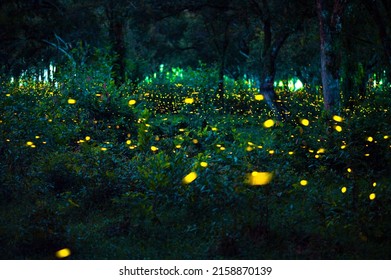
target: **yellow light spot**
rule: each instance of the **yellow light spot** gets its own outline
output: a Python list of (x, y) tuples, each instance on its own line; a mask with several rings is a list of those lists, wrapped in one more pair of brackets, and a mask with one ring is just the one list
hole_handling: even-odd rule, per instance
[(225, 147), (220, 147), (220, 150), (223, 151), (225, 150)]
[(346, 187), (342, 187), (341, 190), (342, 193), (346, 193), (347, 189)]
[(274, 120), (270, 119), (266, 120), (263, 124), (263, 125), (265, 128), (269, 128), (273, 126), (274, 126), (275, 122)]
[(101, 147), (101, 149), (100, 147), (101, 151), (106, 151), (108, 149), (105, 147)]
[(347, 168), (347, 172), (351, 173), (352, 171), (352, 169), (351, 168)]
[(374, 200), (376, 198), (376, 194), (375, 193), (371, 193), (369, 196), (370, 201), (371, 200)]
[(269, 154), (271, 154), (271, 155), (275, 153), (275, 151), (273, 150), (269, 150)]
[(158, 136), (156, 136), (155, 139), (155, 141), (160, 141), (160, 137)]
[(249, 146), (247, 146), (246, 149), (247, 152), (251, 152), (253, 149), (253, 147)]
[(184, 128), (180, 128), (179, 130), (180, 132), (184, 132), (186, 130)]
[(129, 99), (128, 105), (131, 106), (136, 104), (136, 100), (132, 99), (130, 101)]
[(90, 136), (86, 136), (85, 139), (86, 141), (90, 141), (91, 139), (91, 137)]
[(41, 137), (37, 135), (37, 136), (34, 137), (37, 139), (39, 139)]
[(364, 156), (369, 157), (371, 155), (368, 153), (366, 154), (364, 154)]
[(301, 180), (300, 183), (300, 185), (305, 186), (309, 183), (308, 182), (307, 180)]
[(218, 129), (216, 127), (212, 127), (212, 131), (217, 131)]
[(334, 121), (338, 122), (342, 122), (343, 120), (343, 118), (339, 116), (335, 115), (334, 114), (333, 119)]
[(369, 136), (368, 138), (367, 136), (367, 141), (369, 142), (373, 142), (374, 138), (373, 140), (373, 137)]
[(314, 153), (314, 150), (311, 149), (307, 150), (311, 153)]
[(309, 120), (307, 119), (301, 119), (301, 124), (305, 126), (308, 126), (309, 124)]
[(180, 146), (179, 144), (175, 146), (178, 150), (179, 149), (181, 148), (181, 144)]
[(273, 174), (270, 172), (261, 172), (253, 171), (249, 177), (249, 183), (252, 185), (264, 185), (268, 184), (272, 180)]
[(341, 126), (338, 125), (334, 127), (337, 132), (341, 132), (343, 130)]
[(71, 253), (70, 249), (66, 248), (59, 250), (55, 253), (55, 256), (58, 258), (65, 258), (71, 255)]
[(33, 144), (33, 142), (31, 141), (29, 141), (27, 142), (26, 143), (27, 146), (32, 146)]
[(255, 100), (260, 101), (264, 100), (264, 96), (261, 94), (256, 94), (255, 96)]
[(155, 146), (151, 146), (150, 150), (151, 148), (151, 152), (152, 150), (154, 152), (158, 150), (159, 149)]
[(198, 144), (199, 143), (198, 139), (194, 139), (191, 141), (195, 144)]
[(263, 147), (264, 146), (261, 145), (257, 146), (257, 148), (262, 149)]
[(208, 164), (207, 162), (202, 162), (201, 161), (200, 166), (205, 168), (206, 166), (207, 168)]
[(319, 150), (318, 148), (317, 154), (321, 154), (325, 153), (325, 149), (324, 148), (320, 148)]
[(390, 137), (387, 135), (386, 135), (382, 138), (387, 139)]
[(185, 184), (189, 184), (194, 181), (197, 177), (198, 176), (196, 172), (192, 171), (194, 172), (191, 172), (182, 179), (182, 183)]
[(346, 148), (346, 145), (343, 145), (339, 148), (344, 149)]
[(71, 98), (69, 99), (68, 100), (68, 104), (75, 104), (76, 102), (76, 100)]
[(375, 182), (371, 185), (374, 187), (376, 187), (377, 183)]
[(321, 156), (318, 154), (316, 154), (315, 157), (317, 159)]
[(185, 98), (184, 102), (187, 104), (191, 104), (194, 103), (194, 98)]
[(293, 151), (289, 151), (288, 153), (289, 155), (293, 155), (295, 153)]
[(246, 143), (251, 146), (254, 146), (254, 143), (250, 142)]
[(36, 145), (32, 144), (34, 145), (29, 146), (32, 148), (36, 148)]
[(127, 140), (126, 143), (128, 145), (132, 144), (131, 143), (131, 140)]

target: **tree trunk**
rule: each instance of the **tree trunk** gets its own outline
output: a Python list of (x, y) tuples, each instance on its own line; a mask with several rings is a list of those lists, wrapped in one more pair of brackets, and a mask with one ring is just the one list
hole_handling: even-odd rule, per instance
[(278, 98), (275, 92), (274, 87), (276, 68), (276, 59), (280, 49), (288, 37), (290, 33), (283, 33), (278, 36), (273, 42), (272, 40), (271, 23), (269, 17), (263, 21), (264, 41), (264, 49), (262, 54), (262, 58), (260, 80), (260, 93), (264, 96), (265, 100), (277, 119), (281, 120), (285, 119), (285, 114), (287, 110)]
[(326, 0), (317, 0), (317, 8), (320, 30), (320, 49), (321, 69), (321, 73), (324, 101), (324, 109), (329, 114), (338, 114), (340, 103), (339, 69), (338, 61), (337, 44), (338, 36), (341, 30), (341, 18), (345, 4), (345, 0), (334, 0), (331, 7), (328, 5), (330, 1)]
[(115, 51), (116, 58), (114, 61), (113, 72), (114, 70), (114, 79), (117, 86), (121, 85), (125, 81), (126, 71), (126, 51), (124, 39), (124, 25), (122, 22), (113, 20), (115, 21), (110, 23), (110, 31), (113, 48), (114, 53)]

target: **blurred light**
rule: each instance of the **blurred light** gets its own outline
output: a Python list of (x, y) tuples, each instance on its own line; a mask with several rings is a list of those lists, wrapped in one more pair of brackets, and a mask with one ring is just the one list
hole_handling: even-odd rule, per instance
[(272, 180), (273, 174), (270, 172), (260, 172), (254, 171), (250, 174), (249, 179), (249, 183), (252, 185), (264, 185), (268, 184)]
[(198, 176), (196, 172), (190, 172), (189, 174), (185, 176), (182, 180), (182, 183), (187, 184), (189, 184), (194, 181), (197, 177)]

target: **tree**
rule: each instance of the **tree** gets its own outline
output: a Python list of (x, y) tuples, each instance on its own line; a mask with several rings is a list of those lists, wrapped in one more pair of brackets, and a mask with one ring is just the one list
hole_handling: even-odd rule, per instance
[(338, 55), (339, 36), (342, 28), (342, 18), (345, 6), (346, 6), (346, 0), (335, 0), (331, 1), (325, 0), (317, 0), (317, 9), (319, 22), (320, 40), (320, 49), (321, 71), (322, 84), (323, 88), (324, 104), (325, 111), (330, 114), (334, 114), (338, 112), (340, 104), (339, 66)]

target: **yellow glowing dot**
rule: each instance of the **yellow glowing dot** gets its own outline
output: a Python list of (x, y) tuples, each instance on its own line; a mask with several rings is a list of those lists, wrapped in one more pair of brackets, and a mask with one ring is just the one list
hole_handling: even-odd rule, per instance
[(371, 137), (367, 137), (367, 141), (369, 142), (373, 142), (374, 138), (373, 140), (373, 137), (369, 136)]
[(342, 187), (341, 190), (342, 193), (346, 193), (347, 189), (346, 187)]
[(37, 135), (37, 136), (34, 137), (37, 139), (39, 139), (41, 137)]
[(346, 145), (343, 145), (339, 148), (344, 149), (346, 148)]
[(364, 154), (364, 156), (369, 157), (371, 155), (367, 153), (368, 154)]
[(376, 187), (377, 183), (375, 182), (371, 185), (374, 187)]
[(184, 132), (186, 130), (184, 128), (180, 128), (179, 130), (180, 132)]
[(58, 258), (65, 258), (71, 255), (71, 253), (70, 249), (66, 248), (59, 250), (55, 253), (55, 256)]
[(68, 100), (68, 104), (75, 104), (76, 102), (76, 100), (71, 98), (69, 99)]
[(128, 101), (128, 105), (131, 106), (136, 104), (136, 100), (132, 99)]
[(386, 135), (382, 138), (387, 139), (390, 137), (387, 135)]
[(194, 181), (197, 177), (197, 173), (193, 171), (194, 172), (191, 172), (182, 179), (182, 183), (185, 184), (189, 184)]
[(342, 122), (343, 120), (343, 118), (339, 116), (335, 115), (334, 114), (333, 119), (334, 121), (338, 122)]
[(27, 142), (26, 143), (27, 146), (32, 146), (33, 144), (33, 142), (31, 141), (29, 141)]
[(261, 94), (256, 94), (255, 96), (255, 100), (260, 101), (264, 100), (264, 96)]
[(32, 144), (34, 145), (29, 146), (32, 148), (36, 148), (36, 145)]
[(338, 125), (334, 127), (337, 132), (341, 132), (342, 131), (342, 127)]
[(106, 151), (108, 149), (105, 147), (101, 147), (101, 149), (100, 147), (101, 151)]
[(263, 147), (264, 146), (261, 145), (257, 146), (257, 148), (262, 149)]
[(320, 154), (321, 154), (325, 153), (325, 149), (323, 148), (319, 148), (321, 149), (318, 149), (317, 153)]
[(179, 144), (175, 146), (178, 150), (179, 149), (181, 148), (181, 145)]
[(288, 153), (289, 155), (293, 155), (295, 153), (293, 151), (289, 151)]
[(371, 193), (369, 196), (370, 201), (371, 200), (374, 200), (376, 198), (376, 194), (375, 193)]
[(189, 104), (195, 103), (194, 102), (194, 98), (185, 98), (184, 103)]
[(90, 141), (91, 139), (91, 137), (90, 136), (86, 136), (85, 139), (86, 141)]
[(132, 144), (131, 143), (131, 140), (127, 140), (126, 143), (128, 145)]
[(308, 182), (307, 180), (301, 180), (300, 183), (300, 185), (305, 186), (309, 183)]
[(301, 122), (302, 125), (307, 126), (309, 125), (309, 120), (307, 119), (302, 119)]
[(191, 141), (195, 144), (198, 144), (199, 143), (198, 139), (194, 139)]
[(272, 180), (273, 174), (270, 172), (261, 172), (253, 171), (249, 177), (249, 183), (252, 185), (264, 185), (268, 184)]
[(318, 154), (316, 154), (315, 157), (317, 159), (321, 156)]
[(246, 143), (251, 146), (254, 146), (254, 143), (250, 142)]
[(271, 155), (275, 153), (275, 151), (273, 150), (269, 150), (269, 154), (271, 154)]
[(151, 146), (150, 150), (151, 148), (151, 152), (152, 150), (154, 152), (158, 150), (159, 149), (155, 146)]
[(211, 131), (215, 131), (219, 130), (215, 127), (210, 128), (213, 130)]
[(201, 162), (200, 165), (202, 167), (207, 167), (208, 165), (208, 163), (206, 162)]
[(265, 128), (269, 128), (273, 126), (274, 126), (275, 122), (274, 120), (270, 119), (266, 120), (263, 124), (263, 125)]
[(220, 147), (220, 150), (223, 151), (225, 150), (225, 147)]
[(247, 146), (246, 149), (247, 152), (251, 152), (253, 149), (253, 147), (249, 146)]
[(137, 147), (134, 145), (130, 146), (129, 145), (129, 149), (133, 150), (134, 149)]
[(347, 168), (347, 170), (350, 174), (352, 171), (352, 169), (351, 168)]

